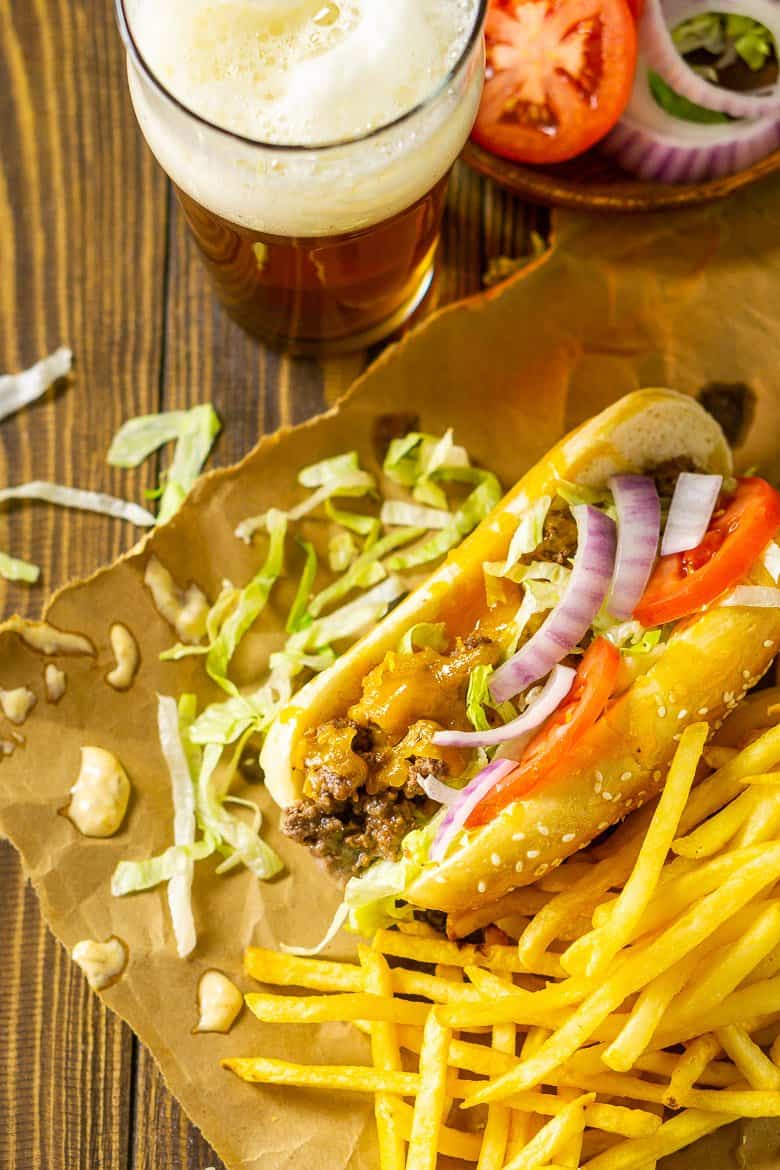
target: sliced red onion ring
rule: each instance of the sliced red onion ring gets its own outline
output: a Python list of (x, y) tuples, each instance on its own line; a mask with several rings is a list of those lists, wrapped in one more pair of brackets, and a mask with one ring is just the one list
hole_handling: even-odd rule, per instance
[(767, 89), (744, 92), (737, 92), (707, 81), (689, 65), (674, 43), (671, 31), (689, 17), (706, 13), (720, 13), (750, 17), (766, 27), (780, 49), (780, 5), (774, 0), (713, 0), (690, 2), (647, 0), (639, 31), (642, 53), (648, 66), (660, 75), (675, 92), (702, 107), (738, 118), (754, 118), (780, 114), (780, 86), (777, 82)]
[(661, 555), (665, 556), (687, 551), (697, 547), (702, 541), (708, 529), (723, 482), (723, 476), (688, 473), (681, 473), (677, 481), (661, 545)]
[(605, 599), (613, 574), (616, 546), (616, 527), (611, 518), (590, 505), (576, 505), (571, 509), (578, 527), (578, 548), (569, 582), (558, 606), (553, 610), (540, 628), (521, 649), (495, 672), (489, 684), (490, 694), (496, 703), (507, 701), (547, 674), (577, 645), (588, 630)]
[(780, 147), (780, 116), (769, 116), (753, 121), (704, 125), (677, 119), (661, 109), (650, 92), (647, 76), (647, 63), (639, 59), (631, 100), (621, 120), (601, 144), (601, 149), (616, 160), (623, 169), (643, 179), (673, 183), (689, 183), (711, 178), (719, 178), (744, 170)]
[(538, 727), (556, 710), (571, 689), (577, 672), (569, 667), (557, 665), (553, 670), (543, 690), (521, 715), (503, 726), (485, 731), (464, 732), (460, 731), (443, 731), (435, 733), (432, 741), (436, 746), (472, 748), (498, 746)]
[(420, 777), (418, 782), (427, 796), (432, 800), (440, 804), (450, 806), (456, 802), (460, 796), (463, 790), (453, 788), (448, 785), (443, 783), (432, 776)]
[(517, 766), (514, 760), (503, 759), (491, 761), (459, 794), (459, 800), (451, 805), (440, 826), (429, 853), (429, 860), (439, 861), (444, 857), (451, 842), (464, 826), (471, 813), (493, 787), (501, 779)]
[(617, 549), (615, 569), (606, 606), (612, 615), (619, 620), (628, 619), (644, 593), (657, 555), (661, 524), (660, 502), (655, 484), (651, 478), (637, 475), (613, 476), (608, 483), (614, 497), (618, 515)]

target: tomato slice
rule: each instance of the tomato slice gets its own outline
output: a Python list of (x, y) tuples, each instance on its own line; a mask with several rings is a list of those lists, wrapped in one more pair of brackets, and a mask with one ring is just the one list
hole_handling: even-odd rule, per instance
[(488, 823), (505, 807), (521, 797), (566, 764), (568, 755), (572, 747), (603, 713), (615, 686), (621, 659), (618, 650), (604, 638), (598, 638), (590, 646), (583, 657), (569, 695), (528, 745), (518, 767), (500, 780), (475, 809), (467, 823), (468, 828)]
[(747, 575), (780, 526), (780, 495), (766, 480), (751, 477), (739, 479), (735, 493), (719, 502), (703, 541), (693, 550), (663, 557), (659, 560), (642, 599), (634, 612), (634, 617), (645, 626), (656, 626), (681, 619), (699, 610), (736, 585)]
[(645, 5), (645, 0), (628, 0), (628, 4), (633, 17), (637, 21), (642, 17)]
[(487, 69), (485, 91), (472, 137), (491, 152), (516, 161), (545, 164), (563, 161), (584, 152), (612, 128), (628, 104), (636, 69), (637, 39), (634, 19), (626, 0), (491, 0), (486, 26)]

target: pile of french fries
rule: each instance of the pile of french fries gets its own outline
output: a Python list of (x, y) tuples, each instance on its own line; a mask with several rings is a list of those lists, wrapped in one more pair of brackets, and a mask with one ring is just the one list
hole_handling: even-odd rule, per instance
[(759, 692), (734, 715), (714, 746), (706, 747), (707, 726), (695, 723), (682, 734), (662, 795), (609, 836), (535, 883), (473, 913), (448, 921), (448, 933), (457, 939), (487, 926), (485, 944), (461, 944), (414, 920), (377, 934), (371, 946), (360, 946), (358, 964), (306, 959), (251, 948), (246, 955), (246, 973), (263, 984), (299, 989), (305, 994), (249, 993), (246, 1004), (259, 1019), (287, 1024), (350, 1020), (370, 1036), (372, 1063), (366, 1067), (303, 1066), (254, 1056), (224, 1062), (240, 1078), (257, 1083), (355, 1091), (374, 1094), (382, 1170), (435, 1170), (441, 1157), (457, 1158), (482, 1170), (651, 1170), (659, 1160), (740, 1117), (780, 1117), (780, 689)]

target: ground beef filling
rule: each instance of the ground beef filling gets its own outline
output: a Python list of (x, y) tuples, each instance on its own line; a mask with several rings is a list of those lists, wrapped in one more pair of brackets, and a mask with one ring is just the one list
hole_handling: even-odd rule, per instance
[(334, 719), (307, 733), (303, 747), (304, 797), (284, 813), (283, 831), (304, 845), (341, 875), (358, 875), (378, 859), (398, 860), (406, 833), (427, 823), (439, 806), (427, 797), (420, 781), (430, 777), (445, 782), (460, 776), (468, 763), (469, 752), (437, 748), (431, 743), (434, 732), (444, 727), (467, 728), (466, 693), (471, 669), (482, 663), (495, 665), (501, 654), (499, 643), (476, 633), (458, 641), (452, 651), (445, 655), (428, 648), (409, 654), (391, 654), (365, 678), (362, 696), (343, 719)]

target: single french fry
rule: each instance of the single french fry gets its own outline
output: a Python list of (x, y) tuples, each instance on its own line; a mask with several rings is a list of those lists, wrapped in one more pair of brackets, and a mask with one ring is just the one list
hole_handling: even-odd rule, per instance
[[(731, 1024), (744, 1024), (751, 1021), (768, 1021), (766, 1017), (775, 1018), (780, 1011), (780, 976), (750, 984), (734, 991), (712, 1010), (693, 1019), (680, 1020), (674, 1013), (674, 1006), (652, 1042), (660, 1048), (667, 1048), (672, 1045), (686, 1042), (697, 1036)], [(756, 1027), (764, 1025), (757, 1022)]]
[(706, 1090), (692, 1089), (688, 1095), (690, 1106), (695, 1109), (715, 1114), (749, 1118), (768, 1117), (780, 1117), (780, 1092), (746, 1089), (742, 1090), (736, 1089)]
[(364, 972), (356, 964), (336, 962), (320, 959), (309, 959), (259, 948), (251, 947), (244, 952), (244, 969), (246, 974), (259, 982), (280, 986), (292, 986), (325, 992), (359, 992), (364, 990)]
[(534, 1115), (510, 1109), (510, 1127), (506, 1159), (510, 1163), (529, 1143), (541, 1127), (543, 1121)]
[[(377, 1093), (375, 1097), (375, 1111), (380, 1159), (380, 1170), (405, 1170), (405, 1136), (401, 1129), (395, 1107), (399, 1099), (383, 1093)], [(381, 1071), (401, 1071), (402, 1067), (397, 1025), (376, 1020), (370, 1027), (373, 1065)], [(359, 946), (359, 953), (361, 968), (364, 974), (366, 992), (387, 998), (392, 996), (392, 977), (385, 958), (366, 946)]]
[(551, 895), (534, 886), (528, 886), (510, 892), (491, 904), (472, 910), (449, 915), (447, 921), (447, 935), (449, 939), (454, 940), (467, 937), (477, 930), (511, 916), (529, 917), (537, 913), (549, 900)]
[(551, 870), (534, 883), (534, 887), (550, 894), (556, 894), (571, 888), (574, 884), (581, 880), (593, 867), (596, 859), (587, 853), (580, 852), (567, 860), (560, 866)]
[(699, 974), (693, 976), (689, 984), (675, 1002), (666, 1023), (673, 1028), (675, 1021), (696, 1018), (710, 1013), (752, 973), (763, 959), (780, 945), (780, 902), (774, 901), (769, 903), (737, 942), (726, 945)]
[[(442, 1126), (439, 1131), (438, 1144), (438, 1152), (442, 1155), (473, 1163), (478, 1160), (481, 1144), (481, 1135), (474, 1133), (469, 1133), (450, 1127)], [(404, 1141), (408, 1141), (411, 1134), (414, 1112), (413, 1107), (394, 1097), (393, 1104), (397, 1124)], [(383, 1165), (379, 1170), (384, 1170)]]
[(233, 1072), (243, 1080), (253, 1083), (315, 1088), (322, 1088), (369, 1093), (387, 1093), (404, 1097), (417, 1095), (421, 1086), (421, 1079), (418, 1074), (405, 1072), (389, 1072), (361, 1066), (341, 1066), (301, 1065), (269, 1058), (252, 1057), (248, 1058), (228, 1058), (221, 1062), (223, 1067)]
[[(581, 1128), (577, 1127), (566, 1141), (562, 1143), (556, 1155), (558, 1163), (569, 1170), (578, 1170), (581, 1160), (586, 1121)], [(564, 1086), (559, 1086), (556, 1090), (556, 1097), (562, 1103), (563, 1107), (575, 1101), (580, 1094), (579, 1090)]]
[(742, 792), (719, 812), (707, 820), (686, 836), (680, 837), (672, 842), (672, 849), (677, 855), (696, 859), (712, 856), (724, 847), (738, 832), (755, 807), (756, 795), (752, 790)]
[(693, 907), (654, 941), (616, 964), (615, 972), (580, 1005), (534, 1057), (520, 1062), (515, 1069), (482, 1089), (471, 1101), (475, 1104), (497, 1100), (518, 1090), (543, 1082), (546, 1076), (572, 1056), (623, 1001), (697, 947), (727, 919), (780, 876), (780, 844), (764, 848), (762, 856), (747, 864), (719, 888)]
[[(435, 977), (450, 983), (463, 984), (463, 971), (458, 967), (450, 966), (442, 964), (437, 964), (434, 973)], [(426, 998), (433, 998), (431, 995)]]
[(703, 1075), (705, 1070), (720, 1052), (721, 1046), (715, 1035), (709, 1033), (697, 1038), (688, 1045), (684, 1053), (679, 1059), (671, 1076), (664, 1102), (671, 1108), (679, 1108), (687, 1104), (688, 1095), (690, 1091)]
[(440, 934), (430, 923), (413, 919), (401, 920), (397, 923), (398, 930), (402, 933), (413, 937), (437, 939), (441, 937)]
[(451, 1037), (450, 1031), (439, 1022), (434, 1009), (426, 1020), (420, 1057), (419, 1072), (420, 1085), (415, 1104), (408, 1148), (407, 1170), (436, 1170), (438, 1158), (438, 1142), (443, 1120), (444, 1105), (447, 1091), (449, 1049)]
[(752, 1089), (780, 1091), (780, 1071), (753, 1040), (744, 1028), (737, 1025), (728, 1025), (714, 1033), (724, 1050), (742, 1074)]
[(523, 1040), (521, 1048), (521, 1054), (524, 1059), (536, 1054), (549, 1037), (552, 1031), (544, 1027), (540, 1026), (534, 1026), (529, 1028)]
[[(519, 988), (497, 1000), (482, 999), (480, 1003), (452, 1003), (441, 1007), (440, 1019), (452, 1028), (469, 1030), (479, 1026), (492, 1026), (498, 1023), (514, 1022), (522, 1026), (536, 1026), (555, 1028), (562, 1020), (562, 1009), (566, 1008), (567, 988), (563, 984), (537, 992), (526, 992)], [(574, 1003), (583, 999), (583, 992), (572, 989)], [(560, 995), (552, 999), (546, 998), (548, 993), (557, 992), (560, 986)]]
[(699, 785), (692, 793), (680, 822), (680, 835), (684, 835), (734, 798), (742, 789), (742, 777), (771, 770), (780, 760), (780, 724), (769, 729), (751, 743)]
[(689, 979), (700, 961), (695, 952), (658, 976), (642, 989), (626, 1023), (617, 1037), (604, 1052), (602, 1059), (607, 1066), (615, 1071), (625, 1072), (632, 1068), (637, 1060), (647, 1048), (670, 1003)]
[(507, 1164), (505, 1170), (536, 1170), (552, 1160), (561, 1148), (567, 1144), (576, 1133), (582, 1133), (585, 1122), (585, 1106), (595, 1100), (595, 1094), (585, 1094), (565, 1106), (563, 1110), (543, 1127), (518, 1155)]
[(351, 1022), (356, 1020), (381, 1021), (419, 1026), (424, 1026), (430, 1011), (429, 1005), (364, 993), (352, 993), (303, 997), (288, 997), (251, 993), (245, 997), (248, 1008), (257, 1018), (265, 1022), (287, 1023)]
[(773, 772), (760, 773), (744, 777), (740, 780), (742, 784), (754, 786), (768, 786), (772, 787), (780, 785), (780, 771), (771, 771)]
[(678, 744), (667, 779), (631, 873), (615, 903), (607, 924), (574, 942), (562, 956), (563, 967), (572, 974), (595, 978), (605, 970), (613, 958), (633, 936), (654, 893), (692, 786), (703, 748), (710, 731), (707, 723), (694, 723), (685, 729)]
[(714, 737), (714, 744), (739, 748), (749, 741), (757, 731), (762, 731), (778, 722), (777, 713), (772, 711), (780, 701), (780, 686), (774, 686), (755, 691), (748, 695), (730, 715)]
[(737, 747), (719, 746), (713, 744), (704, 749), (703, 757), (708, 766), (714, 770), (717, 770), (723, 767), (738, 755), (738, 751)]
[[(649, 1136), (659, 1128), (661, 1122), (660, 1117), (646, 1110), (595, 1102), (585, 1107), (585, 1126), (621, 1136)], [(536, 1090), (526, 1090), (507, 1099), (506, 1104), (508, 1109), (547, 1116), (558, 1116), (569, 1102), (565, 1098)], [(578, 1095), (575, 1088), (571, 1087), (568, 1091)]]
[(471, 965), (510, 973), (528, 971), (556, 978), (562, 977), (563, 973), (559, 960), (554, 956), (545, 956), (533, 969), (520, 961), (516, 947), (499, 945), (480, 947), (466, 944), (462, 945), (443, 939), (426, 939), (404, 936), (396, 931), (379, 930), (375, 936), (374, 947), (386, 955), (433, 964), (439, 963), (463, 967)]
[[(487, 1121), (479, 1154), (477, 1170), (502, 1170), (505, 1162), (509, 1138), (511, 1117), (509, 1109), (499, 1103), (489, 1106)], [(493, 1029), (492, 1049), (513, 1059), (515, 1053), (516, 1039), (516, 1030), (514, 1024), (500, 1024)]]
[(750, 846), (779, 838), (778, 829), (780, 825), (780, 789), (773, 790), (762, 786), (752, 788), (756, 795), (754, 807), (734, 839), (735, 848)]
[(603, 1153), (599, 1154), (588, 1163), (588, 1170), (641, 1170), (650, 1163), (686, 1147), (736, 1118), (727, 1114), (716, 1114), (687, 1110), (663, 1124), (655, 1134), (647, 1138), (629, 1140), (618, 1144)]
[(511, 980), (511, 976), (499, 976), (483, 968), (468, 965), (464, 969), (464, 973), (473, 985), (483, 996), (488, 997), (492, 996), (505, 997), (513, 995), (516, 989)]

